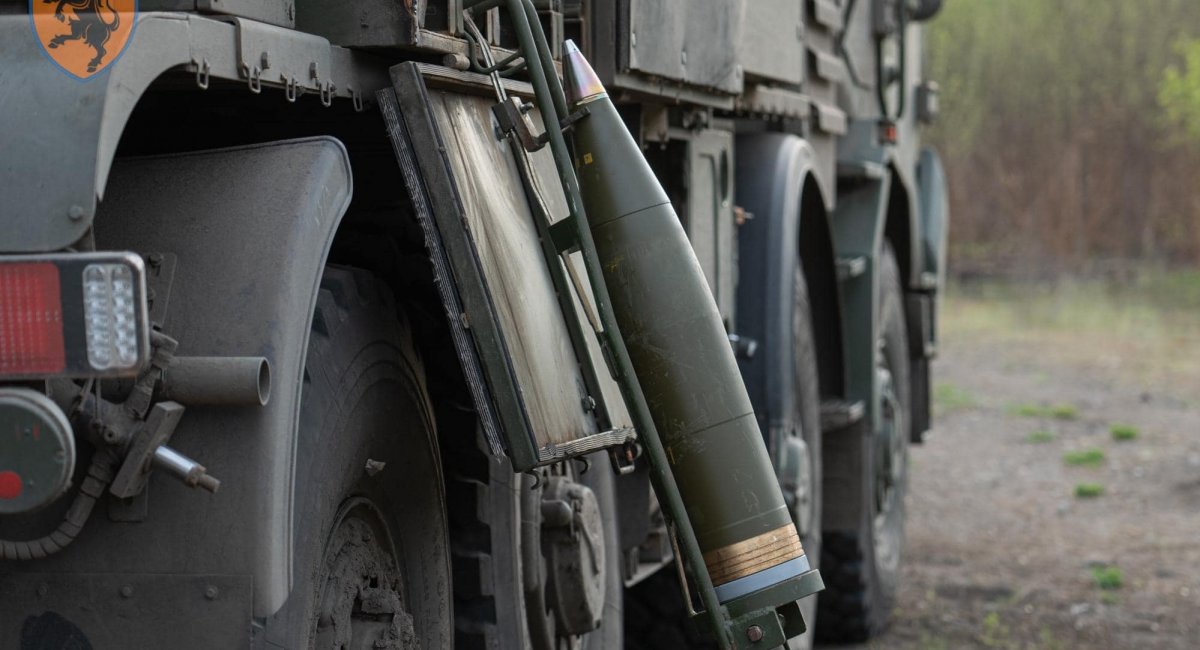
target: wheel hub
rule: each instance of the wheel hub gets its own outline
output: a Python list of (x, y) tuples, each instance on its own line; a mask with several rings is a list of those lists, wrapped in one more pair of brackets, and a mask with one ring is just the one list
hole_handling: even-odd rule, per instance
[(580, 635), (595, 630), (600, 624), (605, 599), (606, 567), (602, 517), (597, 498), (591, 489), (568, 478), (556, 476), (548, 479), (542, 502), (542, 547), (547, 566), (546, 589), (547, 604), (554, 613), (558, 635)]
[(391, 537), (377, 508), (366, 498), (353, 498), (342, 506), (328, 544), (318, 583), (320, 592), (312, 647), (322, 650), (401, 650), (419, 647), (412, 617), (403, 604), (403, 584)]
[(792, 514), (799, 534), (803, 539), (809, 536), (812, 531), (815, 513), (812, 459), (808, 444), (801, 436), (798, 430), (783, 441), (780, 457), (780, 481), (784, 494), (784, 500)]
[(906, 467), (904, 442), (901, 438), (903, 411), (892, 375), (886, 364), (886, 345), (881, 341), (876, 370), (880, 394), (880, 427), (876, 433), (875, 476), (874, 487), (876, 506), (876, 514), (873, 522), (874, 530), (876, 564), (889, 576), (898, 570), (902, 540), (902, 507), (899, 501), (903, 498), (902, 489)]

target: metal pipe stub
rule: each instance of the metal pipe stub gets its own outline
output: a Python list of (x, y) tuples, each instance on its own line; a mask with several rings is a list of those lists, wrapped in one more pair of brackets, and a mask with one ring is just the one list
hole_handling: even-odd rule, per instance
[(160, 397), (190, 406), (264, 406), (269, 402), (271, 387), (270, 363), (263, 357), (175, 357), (170, 365), (164, 372)]

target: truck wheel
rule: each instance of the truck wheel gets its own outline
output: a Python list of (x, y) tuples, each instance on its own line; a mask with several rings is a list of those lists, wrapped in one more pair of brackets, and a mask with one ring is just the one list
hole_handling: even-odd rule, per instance
[(879, 314), (881, 319), (876, 351), (876, 372), (881, 394), (881, 425), (878, 431), (862, 434), (855, 430), (836, 432), (826, 445), (845, 446), (842, 457), (855, 458), (862, 484), (857, 505), (859, 512), (857, 530), (825, 531), (821, 572), (827, 587), (819, 602), (821, 624), (817, 631), (821, 640), (835, 642), (861, 642), (883, 630), (895, 601), (904, 536), (909, 434), (910, 375), (900, 273), (892, 247), (885, 243), (880, 260)]
[[(822, 435), (820, 419), (820, 395), (816, 351), (807, 281), (798, 263), (794, 275), (794, 303), (792, 321), (794, 370), (793, 389), (794, 395), (791, 440), (784, 441), (777, 453), (776, 465), (781, 468), (781, 484), (803, 547), (813, 569), (821, 568), (822, 548)], [(817, 617), (818, 594), (800, 600), (801, 611), (809, 631), (791, 640), (788, 646), (790, 650), (812, 648)]]
[(459, 432), (445, 431), (442, 448), (446, 450), (448, 490), (453, 506), (450, 523), (455, 590), (456, 648), (468, 650), (511, 648), (594, 650), (621, 650), (623, 630), (621, 560), (618, 543), (615, 486), (605, 451), (587, 456), (590, 470), (579, 476), (574, 460), (564, 463), (557, 478), (587, 486), (595, 496), (601, 520), (605, 560), (603, 614), (599, 628), (582, 635), (562, 635), (555, 628), (555, 614), (548, 601), (552, 562), (543, 552), (540, 507), (549, 476), (516, 475), (507, 461), (496, 461), (491, 455), (481, 433), (458, 435), (476, 425), (474, 413), (461, 412), (451, 418)]
[(266, 642), (286, 648), (335, 649), (369, 647), (398, 649), (450, 647), (451, 642), (450, 574), (444, 494), (432, 412), (425, 388), (423, 368), (413, 346), (406, 321), (398, 313), (389, 289), (365, 271), (326, 267), (314, 314), (304, 374), (295, 471), (294, 552), (293, 592), (281, 610), (263, 623)]

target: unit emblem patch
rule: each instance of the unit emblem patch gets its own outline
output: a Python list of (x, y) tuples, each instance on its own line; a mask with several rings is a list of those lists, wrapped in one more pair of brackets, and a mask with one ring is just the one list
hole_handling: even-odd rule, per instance
[(30, 0), (30, 11), (34, 34), (46, 54), (65, 72), (81, 80), (89, 79), (114, 63), (130, 42), (137, 13), (137, 0)]

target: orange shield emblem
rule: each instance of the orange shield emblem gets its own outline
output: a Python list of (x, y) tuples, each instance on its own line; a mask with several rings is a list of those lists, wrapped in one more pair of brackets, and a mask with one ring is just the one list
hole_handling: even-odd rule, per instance
[(66, 72), (82, 80), (90, 78), (111, 65), (129, 44), (133, 32), (137, 9), (137, 0), (30, 0), (30, 11), (34, 31), (41, 46), (52, 60)]

